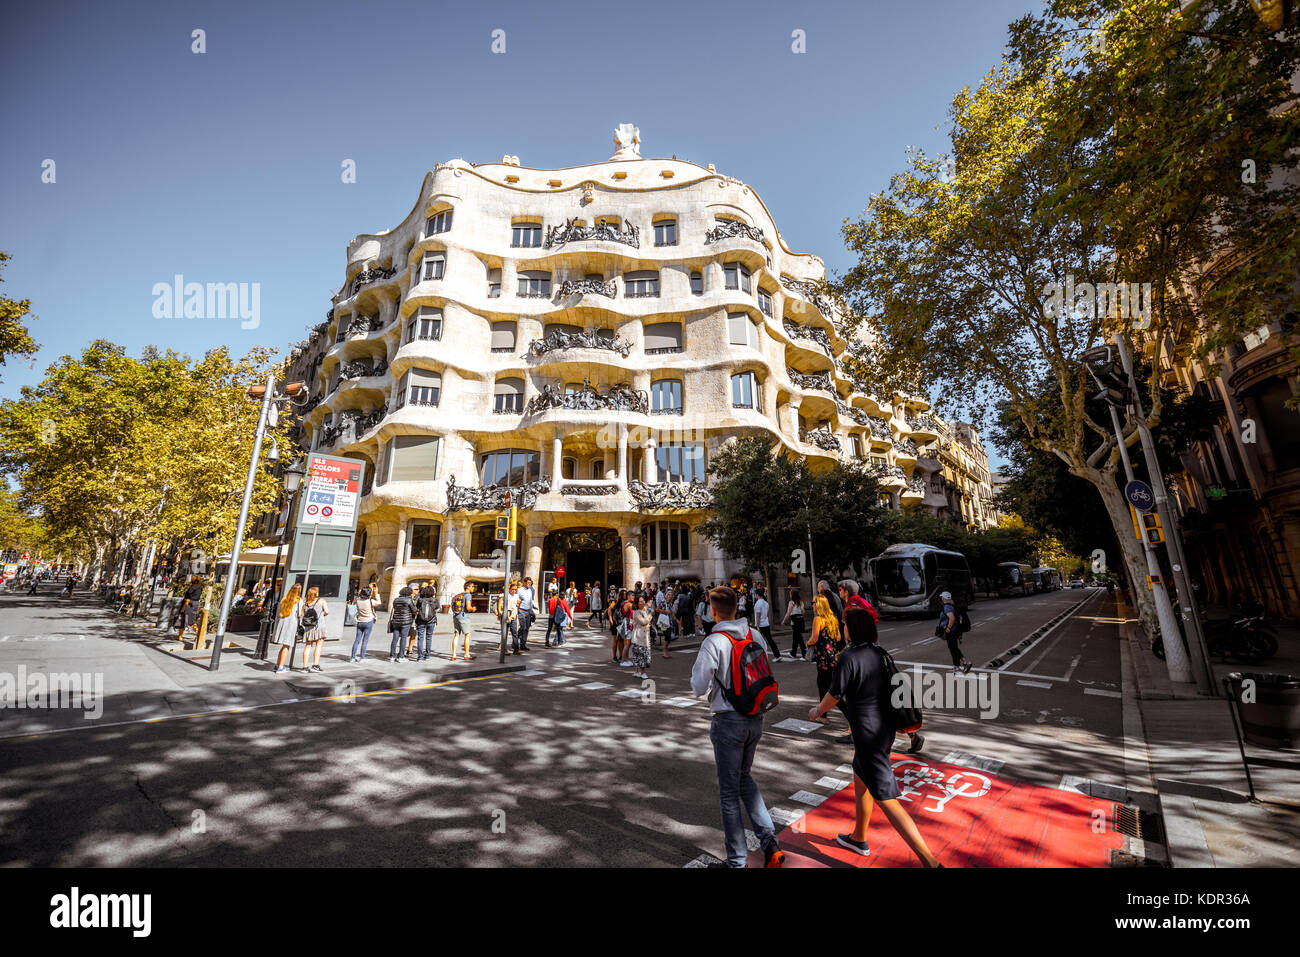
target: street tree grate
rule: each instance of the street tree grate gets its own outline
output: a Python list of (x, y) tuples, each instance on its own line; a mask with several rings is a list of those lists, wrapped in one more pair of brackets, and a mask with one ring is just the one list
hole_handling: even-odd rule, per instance
[(1134, 806), (1114, 804), (1112, 815), (1112, 826), (1114, 831), (1132, 837), (1161, 844), (1165, 841), (1162, 825), (1158, 815), (1140, 810)]

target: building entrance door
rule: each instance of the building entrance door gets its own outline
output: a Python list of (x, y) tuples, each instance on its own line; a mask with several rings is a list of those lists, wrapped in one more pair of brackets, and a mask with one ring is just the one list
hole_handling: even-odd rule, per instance
[(606, 556), (604, 550), (588, 549), (575, 549), (567, 552), (565, 564), (568, 581), (572, 583), (580, 590), (591, 584), (599, 584), (603, 593), (606, 589)]
[(566, 581), (581, 589), (588, 583), (601, 585), (603, 593), (607, 594), (610, 587), (618, 588), (622, 583), (621, 548), (617, 530), (593, 528), (589, 529), (566, 529), (554, 531), (547, 535), (543, 549), (543, 570), (551, 571), (562, 564), (566, 569)]

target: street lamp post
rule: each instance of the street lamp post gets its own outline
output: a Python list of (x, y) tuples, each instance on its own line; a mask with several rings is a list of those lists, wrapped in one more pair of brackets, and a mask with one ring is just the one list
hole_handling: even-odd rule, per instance
[(277, 405), (302, 392), (304, 383), (296, 382), (287, 385), (283, 394), (276, 394), (274, 373), (268, 373), (265, 385), (252, 387), (247, 391), (250, 398), (261, 399), (261, 407), (239, 515), (222, 599), (209, 669), (214, 672), (219, 669), (222, 650), (236, 578), (239, 559), (259, 461), (262, 442), (268, 423), (274, 424), (277, 418)]

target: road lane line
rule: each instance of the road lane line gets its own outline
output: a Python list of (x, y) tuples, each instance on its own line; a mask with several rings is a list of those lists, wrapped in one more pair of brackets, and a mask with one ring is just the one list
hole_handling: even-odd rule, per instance
[(1122, 694), (1118, 692), (1100, 689), (1090, 688), (1085, 688), (1083, 693), (1114, 698), (1121, 698)]
[(1030, 680), (1020, 680), (1016, 682), (1018, 686), (1032, 687), (1050, 690), (1054, 686), (1050, 683)]

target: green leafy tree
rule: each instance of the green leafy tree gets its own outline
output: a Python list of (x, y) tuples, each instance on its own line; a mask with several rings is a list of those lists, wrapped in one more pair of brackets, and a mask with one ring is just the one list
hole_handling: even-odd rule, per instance
[[(7, 357), (11, 355), (34, 356), (39, 347), (28, 330), (24, 321), (26, 317), (37, 318), (30, 314), (30, 300), (16, 301), (0, 295), (0, 365), (4, 365)], [(0, 272), (4, 271), (3, 266), (11, 257), (9, 253), (0, 251)]]
[[(1158, 369), (1170, 341), (1202, 351), (1221, 346), (1295, 306), (1294, 280), (1300, 260), (1300, 187), (1292, 174), (1300, 157), (1300, 117), (1291, 83), (1300, 65), (1300, 25), (1270, 31), (1246, 0), (1183, 4), (1173, 0), (1049, 0), (1042, 13), (1011, 24), (1007, 53), (978, 88), (957, 93), (951, 113), (952, 163), (918, 154), (843, 232), (858, 262), (835, 286), (860, 319), (847, 370), (875, 395), (935, 389), (980, 420), (999, 399), (1017, 417), (1033, 448), (1060, 459), (1072, 475), (1091, 484), (1100, 498), (1133, 581), (1146, 572), (1116, 477), (1120, 457), (1109, 419), (1087, 404), (1092, 385), (1077, 356), (1117, 332), (1136, 324), (1155, 349), (1149, 360)], [(1154, 429), (1160, 426), (1164, 400), (1152, 379), (1143, 401)], [(1134, 590), (1147, 629), (1154, 629), (1154, 605), (1148, 591)], [(1078, 293), (1101, 284), (1117, 293), (1100, 304)], [(1137, 283), (1139, 295), (1122, 302), (1118, 284)]]

